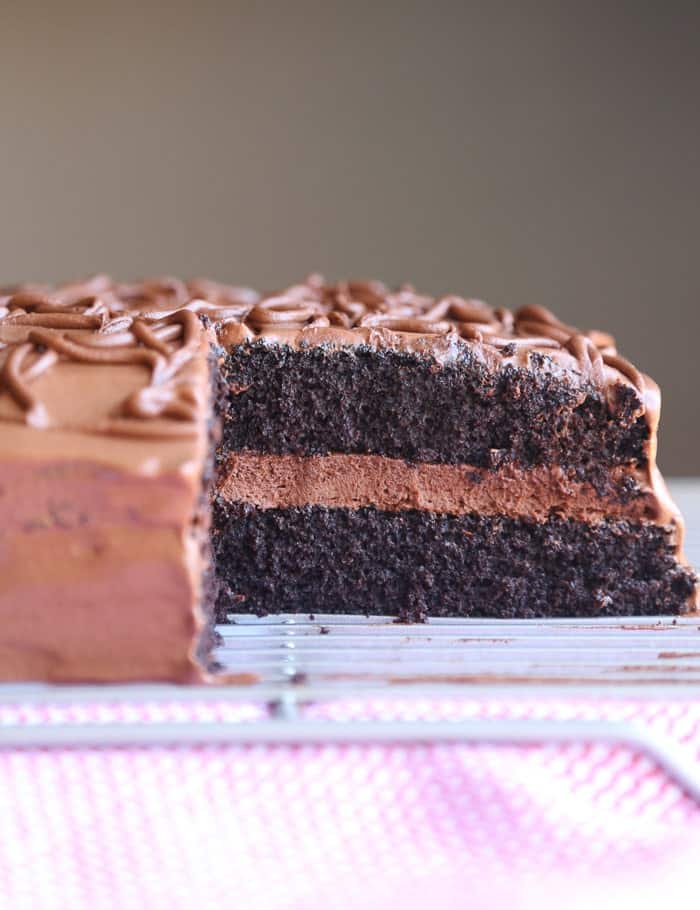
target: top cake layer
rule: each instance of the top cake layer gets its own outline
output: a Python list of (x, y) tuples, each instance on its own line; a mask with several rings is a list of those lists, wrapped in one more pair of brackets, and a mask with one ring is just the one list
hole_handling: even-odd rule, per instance
[[(429, 353), (442, 362), (456, 355), (461, 345), (481, 354), (486, 360), (527, 365), (533, 352), (545, 354), (552, 363), (604, 388), (627, 383), (644, 396), (647, 412), (658, 409), (658, 387), (617, 352), (613, 336), (597, 330), (583, 330), (564, 324), (542, 306), (528, 305), (514, 312), (490, 306), (482, 301), (450, 295), (437, 298), (418, 293), (409, 284), (392, 291), (379, 281), (349, 281), (327, 286), (321, 277), (313, 274), (304, 282), (265, 296), (251, 289), (200, 279), (186, 282), (166, 277), (133, 284), (117, 284), (104, 275), (54, 288), (42, 285), (30, 285), (0, 290), (0, 324), (31, 325), (42, 328), (91, 330), (104, 336), (109, 318), (140, 315), (149, 318), (184, 309), (206, 316), (221, 326), (220, 339), (226, 346), (259, 340), (301, 347), (316, 344), (338, 346), (361, 345)], [(61, 307), (61, 319), (47, 320), (50, 305)]]
[[(247, 354), (224, 365), (223, 374), (235, 399), (224, 423), (228, 448), (282, 454), (315, 455), (329, 452), (385, 455), (419, 462), (464, 463), (492, 469), (506, 460), (525, 465), (553, 463), (580, 468), (593, 460), (609, 468), (628, 464), (647, 469), (654, 463), (660, 397), (656, 385), (617, 353), (612, 336), (567, 326), (542, 307), (527, 306), (514, 313), (456, 296), (435, 298), (420, 294), (406, 284), (394, 292), (379, 282), (344, 282), (327, 286), (318, 275), (273, 295), (205, 280), (157, 279), (129, 285), (100, 276), (57, 288), (29, 285), (0, 292), (0, 417), (12, 422), (21, 445), (20, 425), (78, 432), (83, 447), (96, 437), (110, 436), (109, 457), (152, 466), (162, 457), (171, 464), (188, 460), (188, 439), (203, 436), (195, 415), (200, 412), (206, 351), (215, 334), (226, 349)], [(420, 409), (420, 419), (406, 417), (413, 400)], [(468, 372), (474, 387), (466, 399), (463, 383)], [(23, 442), (33, 450), (41, 446), (33, 435)], [(307, 353), (317, 351), (316, 363), (309, 365)], [(308, 370), (325, 372), (322, 382)], [(52, 448), (62, 443), (52, 435)]]
[(632, 389), (640, 398), (639, 412), (644, 412), (651, 428), (658, 422), (659, 394), (657, 385), (617, 352), (613, 336), (597, 330), (581, 330), (563, 323), (544, 307), (530, 304), (514, 312), (490, 306), (482, 301), (452, 295), (436, 298), (416, 292), (409, 284), (392, 291), (379, 281), (349, 281), (327, 286), (320, 276), (312, 275), (304, 282), (262, 297), (247, 289), (231, 289), (209, 283), (202, 290), (221, 307), (222, 329), (218, 334), (225, 347), (258, 341), (287, 345), (296, 348), (320, 345), (338, 348), (360, 346), (429, 355), (441, 363), (450, 362), (467, 350), (492, 368), (510, 365), (566, 372), (570, 381), (595, 385), (613, 399), (621, 386)]
[[(418, 293), (408, 284), (393, 292), (379, 281), (349, 281), (327, 286), (321, 277), (313, 274), (304, 282), (267, 296), (255, 291), (202, 279), (186, 282), (170, 278), (120, 285), (103, 276), (54, 288), (32, 284), (0, 291), (0, 327), (3, 343), (28, 342), (30, 334), (50, 330), (53, 335), (78, 332), (80, 343), (105, 348), (118, 346), (131, 319), (187, 324), (189, 331), (183, 347), (192, 348), (193, 320), (175, 313), (190, 311), (219, 324), (219, 340), (226, 346), (259, 340), (302, 348), (309, 345), (344, 347), (356, 345), (429, 354), (441, 363), (451, 360), (466, 348), (491, 364), (531, 365), (533, 353), (545, 355), (547, 369), (561, 369), (608, 392), (624, 384), (640, 394), (650, 424), (658, 415), (658, 389), (655, 383), (617, 353), (612, 335), (595, 330), (582, 330), (564, 324), (542, 306), (525, 306), (514, 313), (479, 301), (451, 295), (437, 298)], [(134, 345), (159, 353), (158, 344), (142, 335)], [(45, 374), (57, 358), (49, 357), (31, 375)], [(180, 420), (185, 411), (170, 402), (165, 410)], [(12, 370), (4, 370), (4, 387), (13, 392)], [(150, 404), (148, 412), (165, 416), (164, 408)], [(60, 358), (78, 358), (64, 346)], [(130, 362), (147, 362), (140, 353), (130, 358)], [(37, 412), (27, 408), (29, 421), (37, 419)], [(166, 334), (172, 340), (178, 332), (171, 328)]]

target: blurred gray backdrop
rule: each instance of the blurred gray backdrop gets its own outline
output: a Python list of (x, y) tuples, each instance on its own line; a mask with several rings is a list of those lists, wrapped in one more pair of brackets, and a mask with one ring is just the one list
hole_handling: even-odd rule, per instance
[(623, 352), (659, 381), (664, 393), (660, 465), (671, 474), (700, 474), (696, 355), (699, 334), (700, 12), (697, 4), (632, 2), (291, 2), (103, 3), (0, 0), (0, 281), (59, 279), (104, 269), (124, 278), (161, 273), (202, 274), (270, 288), (320, 269), (330, 278), (352, 276), (412, 281), (423, 289), (480, 296), (497, 305), (544, 304), (570, 322), (613, 330)]

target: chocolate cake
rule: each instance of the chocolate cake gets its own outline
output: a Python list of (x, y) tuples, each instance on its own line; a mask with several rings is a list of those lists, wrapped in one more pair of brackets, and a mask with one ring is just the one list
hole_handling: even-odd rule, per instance
[(0, 292), (0, 679), (201, 681), (210, 678), (214, 619), (225, 623), (232, 612), (366, 613), (415, 620), (441, 615), (511, 617), (679, 614), (695, 607), (695, 577), (682, 558), (682, 523), (655, 465), (660, 393), (656, 385), (617, 353), (610, 335), (568, 327), (538, 305), (511, 312), (459, 297), (428, 298), (407, 285), (393, 292), (377, 281), (327, 285), (318, 277), (269, 296), (208, 281), (157, 280), (122, 286), (101, 277), (57, 288), (27, 286)]

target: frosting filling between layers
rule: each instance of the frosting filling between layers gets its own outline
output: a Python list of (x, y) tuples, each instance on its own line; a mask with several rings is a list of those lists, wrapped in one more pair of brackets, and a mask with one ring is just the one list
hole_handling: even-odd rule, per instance
[[(225, 502), (243, 501), (264, 509), (294, 508), (308, 505), (344, 508), (374, 507), (384, 511), (418, 510), (457, 515), (472, 513), (532, 518), (543, 522), (554, 514), (584, 522), (617, 518), (677, 525), (681, 528), (679, 517), (661, 490), (644, 484), (626, 468), (611, 470), (611, 477), (621, 496), (601, 497), (590, 483), (574, 479), (559, 466), (540, 466), (529, 468), (506, 465), (494, 470), (462, 465), (412, 463), (376, 455), (355, 455), (335, 454), (324, 456), (269, 455), (250, 452), (231, 453), (220, 472), (218, 494)], [(640, 484), (630, 491), (629, 477)]]

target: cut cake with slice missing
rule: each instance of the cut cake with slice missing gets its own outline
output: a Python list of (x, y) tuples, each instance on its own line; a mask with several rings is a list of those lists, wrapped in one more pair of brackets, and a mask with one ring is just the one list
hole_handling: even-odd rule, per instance
[(459, 297), (427, 298), (407, 286), (392, 292), (378, 282), (325, 285), (317, 276), (270, 297), (208, 281), (155, 280), (125, 286), (101, 277), (57, 288), (29, 286), (0, 293), (0, 680), (39, 679), (52, 681), (211, 680), (214, 616), (225, 622), (229, 612), (348, 612), (421, 619), (434, 615), (506, 617), (677, 614), (695, 607), (695, 576), (682, 559), (682, 522), (655, 467), (659, 398), (657, 386), (616, 353), (612, 337), (567, 327), (541, 307), (527, 307), (514, 314)]

